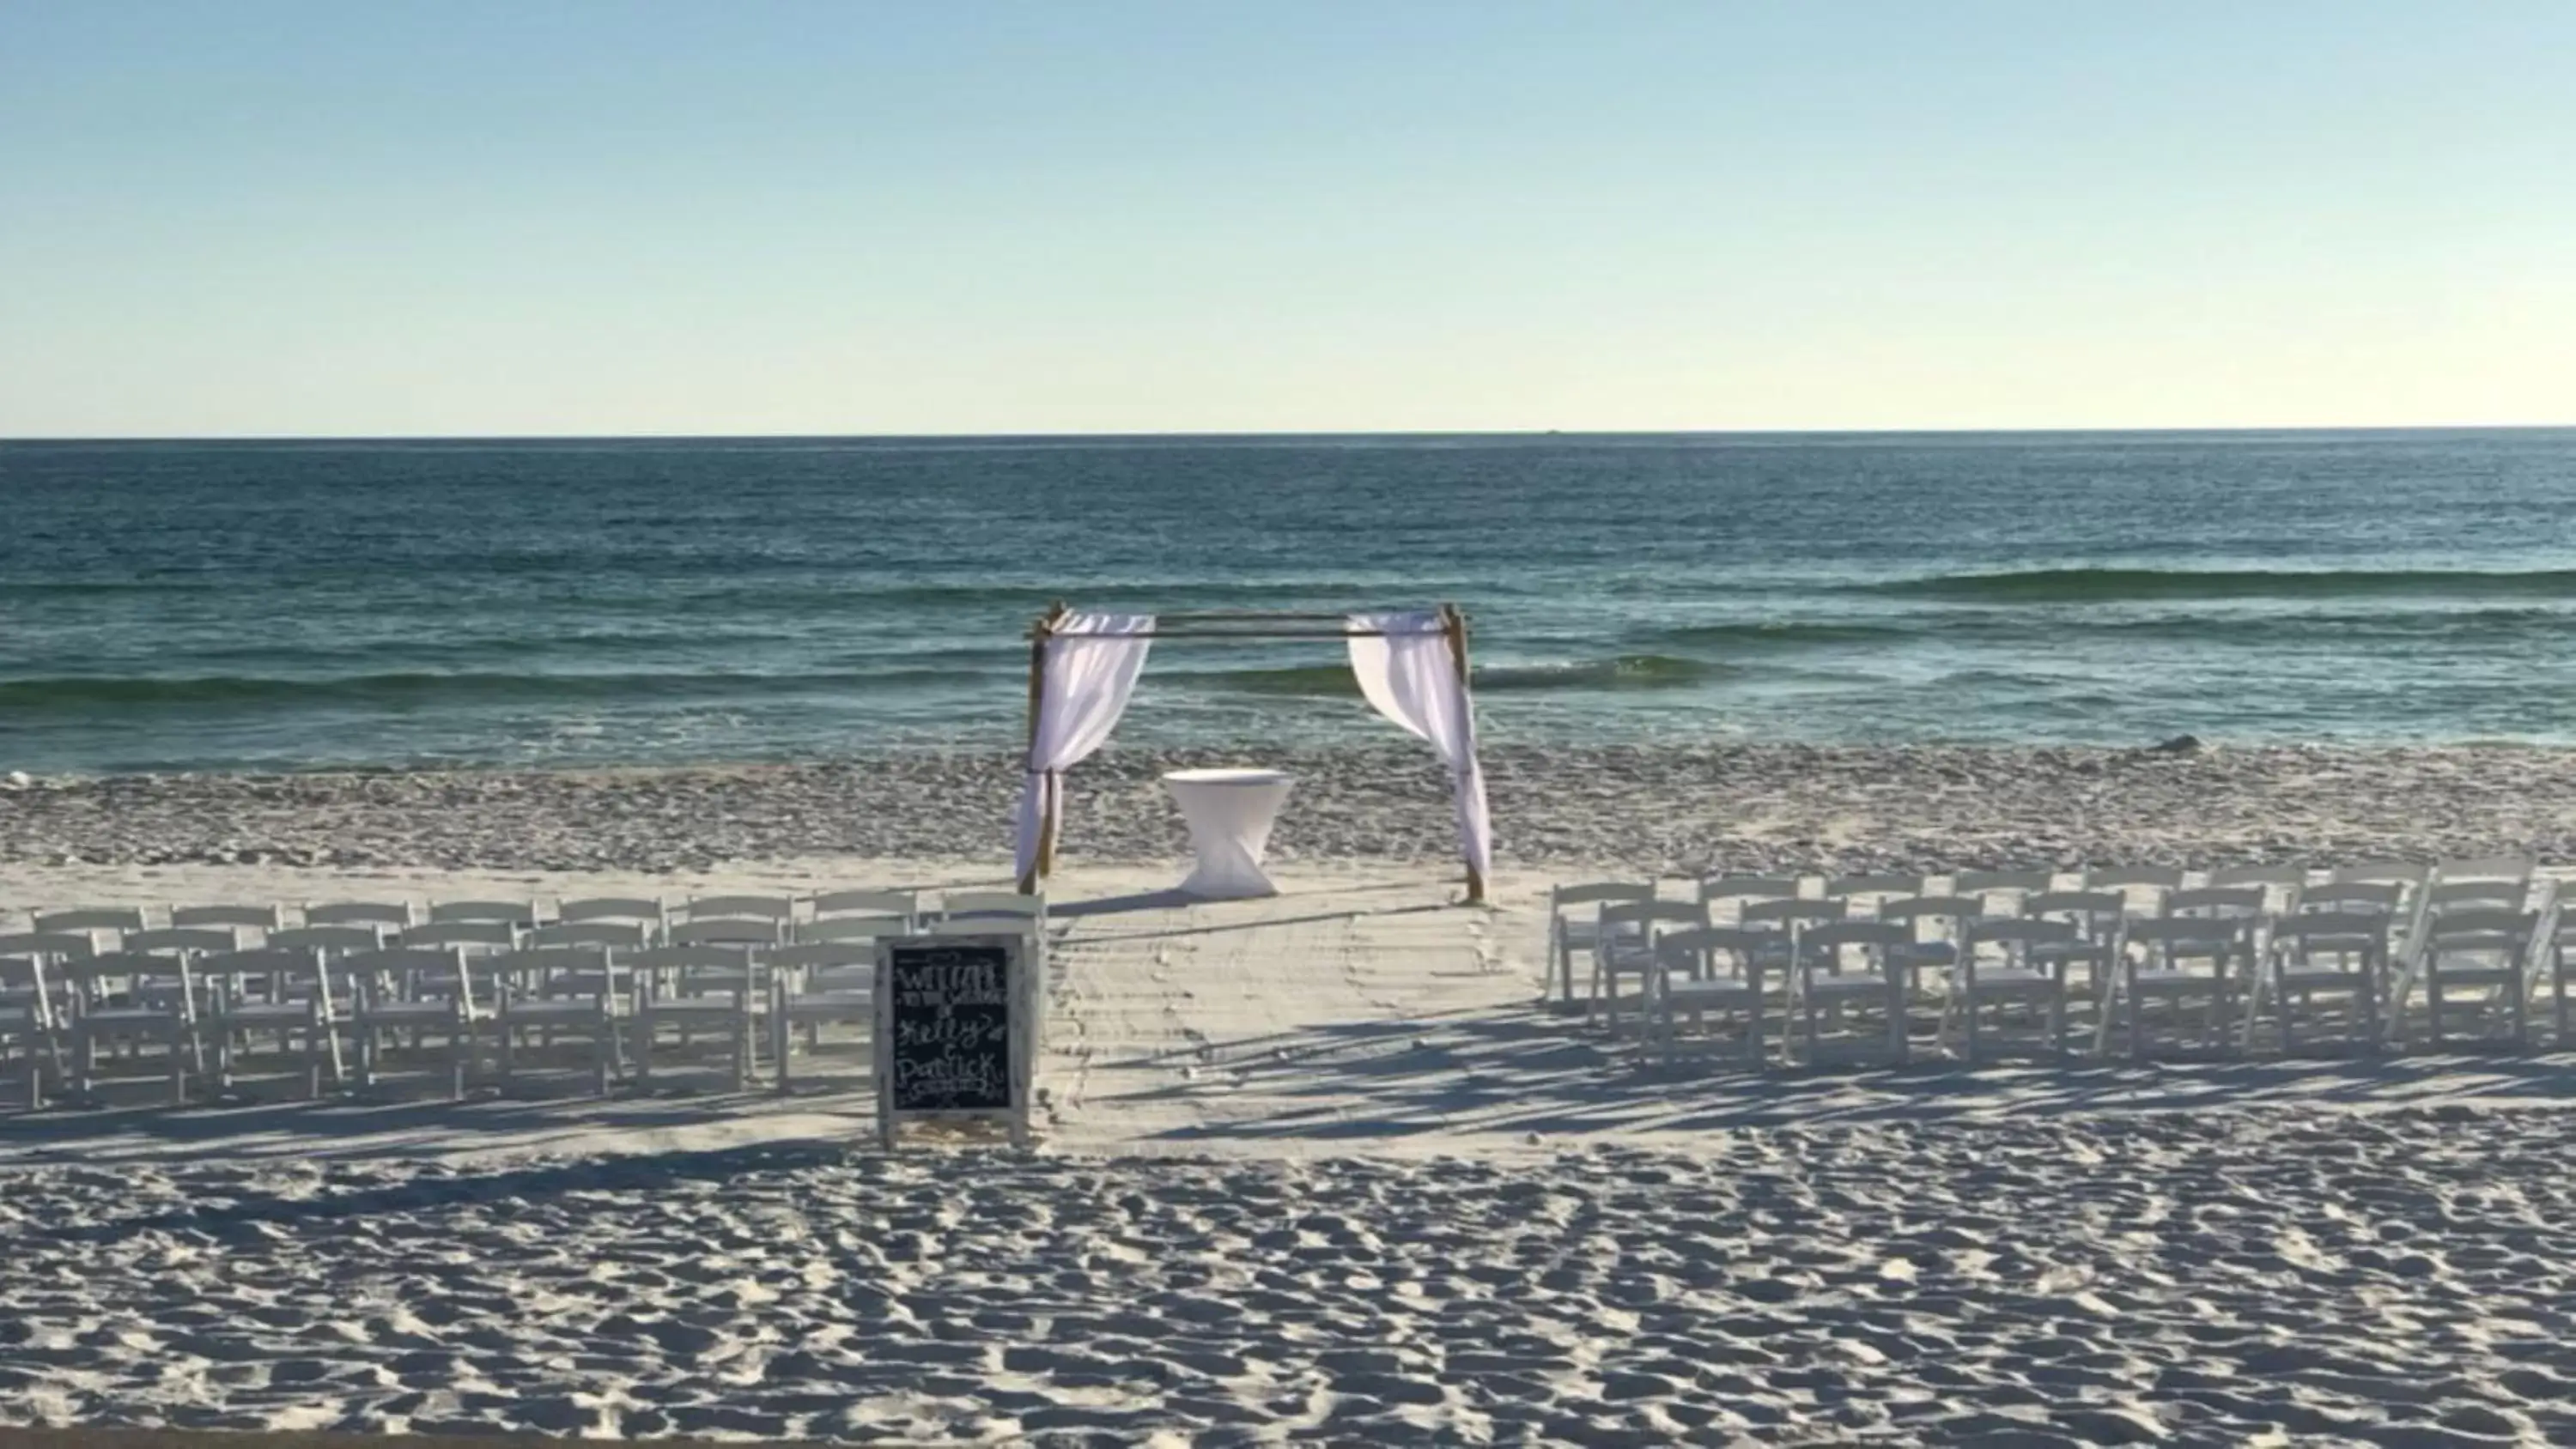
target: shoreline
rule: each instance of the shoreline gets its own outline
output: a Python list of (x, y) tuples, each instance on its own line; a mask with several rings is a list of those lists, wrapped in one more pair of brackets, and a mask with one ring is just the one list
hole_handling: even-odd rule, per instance
[[(2000, 745), (1706, 744), (1489, 747), (1484, 757), (1501, 863), (1671, 872), (1920, 870), (2035, 865), (2323, 862), (2512, 854), (2576, 861), (2576, 748), (2485, 744), (2433, 746), (2209, 746), (2189, 751)], [(814, 762), (591, 768), (53, 777), (0, 785), (0, 864), (58, 866), (262, 865), (327, 868), (670, 872), (825, 856), (993, 861), (1006, 857), (1020, 778), (1016, 752), (871, 753)], [(1442, 861), (1455, 848), (1446, 777), (1426, 749), (1387, 747), (1108, 749), (1068, 774), (1065, 858), (1135, 864), (1187, 854), (1188, 837), (1158, 778), (1165, 769), (1260, 760), (1298, 775), (1271, 846), (1275, 861)]]

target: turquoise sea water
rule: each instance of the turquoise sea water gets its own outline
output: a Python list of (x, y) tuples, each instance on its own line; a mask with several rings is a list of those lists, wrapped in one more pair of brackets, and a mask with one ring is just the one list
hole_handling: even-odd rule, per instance
[[(2182, 732), (2233, 740), (2576, 740), (2576, 430), (2355, 433), (0, 444), (0, 771), (794, 759), (891, 746), (1015, 747), (1024, 724), (1027, 621), (1053, 598), (1106, 607), (1339, 609), (1457, 600), (1475, 617), (1480, 713), (1488, 739), (1605, 742), (1683, 737), (2144, 742)], [(1355, 697), (1335, 644), (1159, 645), (1122, 741), (1393, 739)]]

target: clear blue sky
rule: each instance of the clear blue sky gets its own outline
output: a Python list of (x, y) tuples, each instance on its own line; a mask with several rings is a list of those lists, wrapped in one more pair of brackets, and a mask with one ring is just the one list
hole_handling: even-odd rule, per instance
[(2566, 0), (1732, 3), (1593, 0), (778, 3), (0, 0), (0, 435), (112, 435), (2148, 426), (2576, 422), (2576, 6)]

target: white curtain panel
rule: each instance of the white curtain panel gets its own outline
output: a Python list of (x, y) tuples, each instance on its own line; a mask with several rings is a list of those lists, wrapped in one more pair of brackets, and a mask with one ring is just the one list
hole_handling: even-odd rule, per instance
[(1348, 640), (1351, 663), (1365, 698), (1378, 712), (1432, 745), (1453, 775), (1457, 816), (1464, 856), (1481, 878), (1490, 878), (1491, 828), (1484, 783), (1477, 757), (1472, 705), (1438, 613), (1427, 611), (1348, 615), (1350, 629), (1376, 631), (1384, 637), (1355, 633)]
[(1047, 643), (1037, 727), (1027, 763), (1028, 774), (1018, 820), (1016, 862), (1018, 875), (1026, 877), (1037, 865), (1042, 817), (1050, 811), (1061, 821), (1061, 772), (1098, 751), (1125, 712), (1150, 647), (1155, 616), (1073, 612), (1058, 620)]

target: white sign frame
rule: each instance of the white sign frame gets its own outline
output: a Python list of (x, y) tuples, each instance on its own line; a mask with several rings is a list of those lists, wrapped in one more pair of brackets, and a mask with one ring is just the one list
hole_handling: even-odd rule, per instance
[[(1005, 1121), (1013, 1146), (1026, 1149), (1031, 1143), (1030, 1117), (1036, 1032), (1033, 1007), (1041, 1007), (1033, 990), (1029, 937), (1021, 933), (997, 931), (993, 933), (889, 936), (877, 938), (874, 983), (874, 1074), (880, 1146), (890, 1152), (896, 1149), (900, 1125), (905, 1121)], [(896, 1006), (892, 980), (895, 951), (915, 947), (939, 948), (998, 947), (1004, 954), (1003, 993), (1009, 1015), (1007, 1050), (1010, 1106), (1000, 1109), (898, 1110), (895, 1103), (893, 1037)]]

